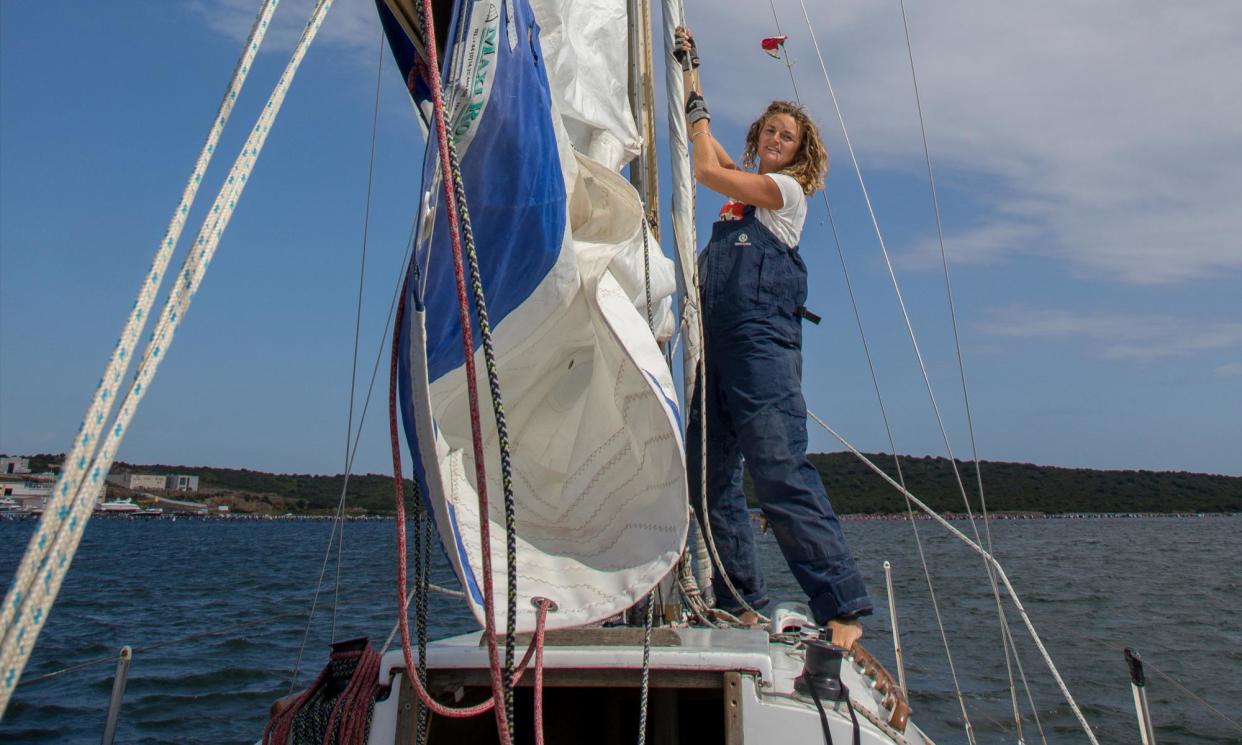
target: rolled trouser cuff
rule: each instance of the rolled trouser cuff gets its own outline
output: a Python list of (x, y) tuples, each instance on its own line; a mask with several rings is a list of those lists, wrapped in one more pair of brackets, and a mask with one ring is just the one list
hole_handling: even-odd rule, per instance
[(869, 615), (873, 612), (873, 606), (866, 592), (865, 585), (861, 577), (856, 577), (837, 585), (833, 585), (832, 589), (810, 599), (810, 606), (817, 623), (822, 625), (835, 618), (850, 618)]

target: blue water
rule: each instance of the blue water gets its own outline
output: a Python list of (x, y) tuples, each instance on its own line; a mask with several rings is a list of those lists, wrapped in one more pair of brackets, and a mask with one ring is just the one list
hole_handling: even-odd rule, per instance
[[(26, 681), (83, 661), (113, 655), (124, 644), (136, 648), (117, 741), (123, 743), (253, 743), (263, 728), (269, 703), (288, 691), (331, 526), (324, 521), (179, 521), (96, 520), (91, 523), (25, 675)], [(999, 521), (990, 525), (997, 553), (1066, 682), (1102, 743), (1135, 743), (1138, 737), (1122, 647), (1135, 646), (1149, 662), (1235, 720), (1242, 719), (1242, 537), (1242, 517)], [(878, 606), (867, 626), (867, 645), (894, 671), (882, 565), (891, 561), (915, 721), (941, 744), (965, 741), (960, 712), (908, 522), (848, 522), (845, 527)], [(995, 606), (980, 559), (934, 524), (918, 523), (968, 712), (980, 744), (1016, 742)], [(335, 563), (329, 561), (299, 680), (304, 683), (321, 668), (332, 633), (332, 606), (337, 603), (336, 638), (369, 635), (379, 646), (395, 619), (393, 522), (373, 521), (346, 524), (339, 599), (334, 599)], [(94, 743), (100, 738), (115, 665), (110, 661), (47, 680), (21, 684), (0, 727), (2, 743)], [(1242, 733), (1151, 672), (1149, 692), (1158, 743), (1242, 743)], [(1087, 742), (1011, 607), (1007, 607), (1047, 743)], [(31, 521), (0, 521), (0, 579), (8, 584), (34, 525)], [(453, 598), (433, 596), (433, 636), (456, 634), (475, 625), (464, 608)], [(769, 535), (761, 539), (770, 585), (776, 597), (800, 598)], [(1024, 693), (1020, 690), (1026, 743), (1041, 742)], [(453, 585), (442, 564), (432, 579)], [(220, 633), (157, 647), (161, 643), (210, 632)]]

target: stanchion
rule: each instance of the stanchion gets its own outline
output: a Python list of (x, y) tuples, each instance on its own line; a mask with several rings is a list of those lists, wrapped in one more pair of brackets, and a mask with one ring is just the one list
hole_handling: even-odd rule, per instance
[(123, 646), (119, 653), (109, 705), (101, 745), (112, 745), (115, 735), (133, 653), (131, 646)]
[(1130, 673), (1132, 688), (1139, 725), (1142, 745), (1155, 745), (1154, 731), (1152, 727), (1145, 687), (1145, 679), (1142, 660), (1138, 653), (1129, 648), (1125, 648), (1124, 653)]
[(886, 560), (883, 564), (885, 575), (888, 601), (899, 686), (904, 700), (909, 700), (903, 661), (903, 649), (901, 645), (894, 593), (891, 575), (891, 563)]

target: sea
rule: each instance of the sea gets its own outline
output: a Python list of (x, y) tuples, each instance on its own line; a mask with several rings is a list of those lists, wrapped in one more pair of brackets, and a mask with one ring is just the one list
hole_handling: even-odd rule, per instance
[[(395, 623), (395, 528), (392, 519), (345, 522), (343, 545), (327, 550), (332, 524), (325, 520), (99, 519), (92, 521), (0, 729), (0, 744), (97, 743), (103, 730), (118, 650), (125, 644), (134, 649), (116, 743), (253, 743), (260, 738), (271, 702), (312, 679), (326, 661), (329, 640), (366, 636), (381, 646)], [(1242, 516), (999, 519), (988, 524), (994, 550), (1057, 668), (1101, 743), (1136, 743), (1140, 740), (1123, 648), (1137, 649), (1147, 664), (1149, 702), (1159, 745), (1242, 744)], [(1018, 743), (996, 606), (981, 558), (938, 525), (926, 521), (850, 520), (844, 526), (877, 608), (867, 620), (864, 642), (896, 675), (883, 565), (889, 561), (914, 721), (940, 744), (967, 742), (954, 676), (978, 743)], [(1087, 741), (1012, 604), (1006, 604), (1021, 667), (1016, 667), (1024, 743), (1083, 743)], [(0, 578), (8, 585), (36, 523), (30, 520), (0, 520)], [(476, 627), (460, 600), (434, 595), (430, 631), (436, 639)], [(803, 599), (770, 535), (762, 536), (761, 551), (771, 592), (778, 599)], [(953, 662), (948, 661), (928, 588), (929, 574)], [(440, 552), (432, 581), (456, 587)], [(916, 526), (929, 572), (925, 574), (912, 525)], [(969, 535), (968, 522), (954, 524)]]

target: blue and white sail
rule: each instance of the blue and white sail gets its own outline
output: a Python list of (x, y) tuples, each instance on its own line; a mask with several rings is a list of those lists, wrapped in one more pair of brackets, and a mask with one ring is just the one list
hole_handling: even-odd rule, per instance
[[(534, 628), (533, 596), (550, 597), (559, 608), (547, 621), (552, 628), (588, 623), (614, 615), (640, 599), (675, 565), (684, 543), (688, 520), (682, 427), (673, 379), (646, 319), (643, 265), (643, 211), (637, 193), (617, 172), (636, 150), (637, 139), (624, 92), (627, 58), (625, 0), (572, 2), (466, 1), (445, 8), (437, 20), (449, 127), (456, 144), (493, 333), (511, 448), (516, 512), (519, 629)], [(493, 585), (505, 587), (505, 540), (497, 433), (485, 383), (480, 380), (490, 515), (479, 515), (466, 381), (452, 258), (433, 136), (423, 167), (421, 213), (400, 348), (400, 403), (417, 479), (476, 617), (483, 615), (480, 519), (491, 520)], [(423, 117), (430, 113), (426, 83), (414, 71), (421, 53), (414, 1), (377, 0), (391, 46)], [(672, 267), (649, 235), (657, 327), (671, 332)], [(580, 18), (594, 18), (589, 35), (565, 33)], [(497, 620), (507, 613), (503, 590), (495, 597)], [(484, 367), (476, 328), (476, 364)], [(575, 69), (594, 79), (574, 81)]]

